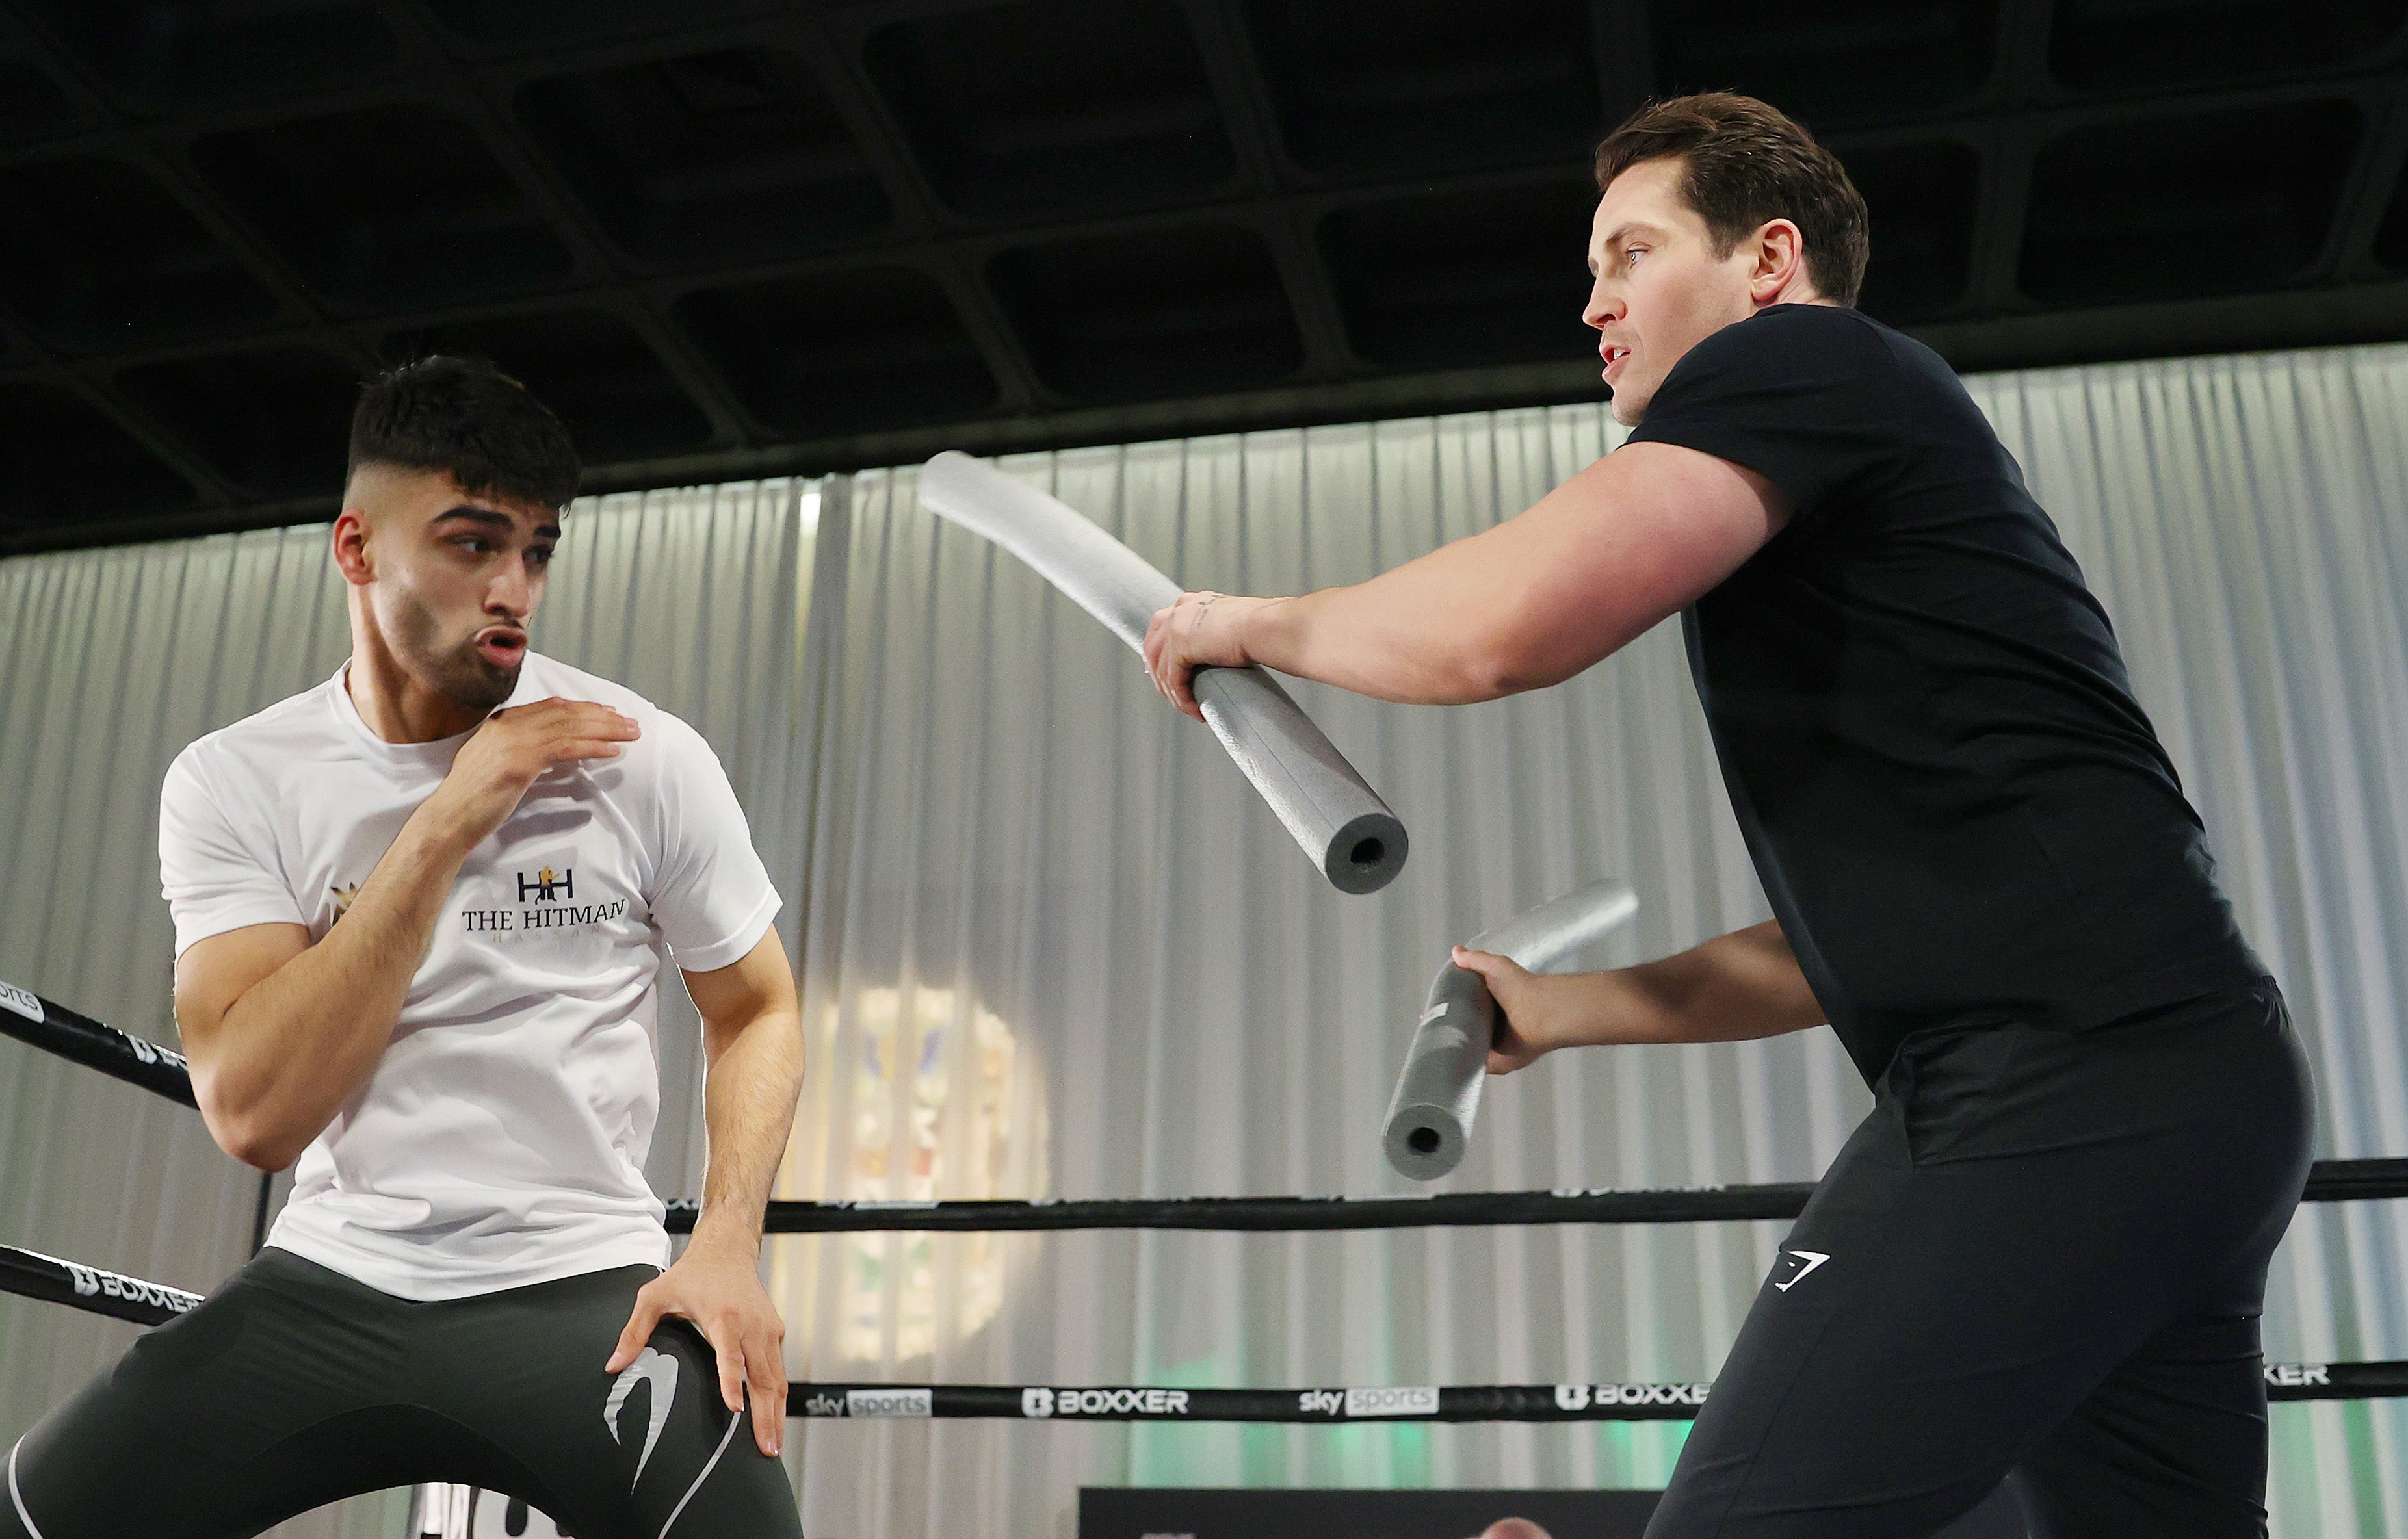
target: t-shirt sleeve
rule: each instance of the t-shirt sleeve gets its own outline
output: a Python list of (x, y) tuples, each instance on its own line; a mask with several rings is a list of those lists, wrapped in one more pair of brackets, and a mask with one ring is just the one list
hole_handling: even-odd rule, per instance
[(662, 712), (655, 720), (662, 753), (660, 784), (662, 848), (649, 905), (679, 967), (691, 972), (712, 971), (742, 960), (767, 930), (782, 905), (751, 840), (747, 820), (720, 762), (705, 739), (685, 722)]
[(1899, 366), (1880, 336), (1857, 316), (1828, 306), (1801, 306), (1770, 312), (1725, 327), (1693, 346), (1666, 378), (1628, 440), (1671, 443), (1728, 460), (1768, 477), (1788, 496), (1796, 522), (1808, 521), (1828, 502), (1865, 490), (1891, 472), (1903, 443), (1898, 404)]
[(159, 849), (163, 894), (169, 905), (179, 957), (193, 945), (214, 935), (261, 923), (308, 923), (280, 871), (270, 831), (238, 805), (232, 805), (212, 785), (195, 749), (188, 749), (172, 763), (163, 783), (159, 826)]

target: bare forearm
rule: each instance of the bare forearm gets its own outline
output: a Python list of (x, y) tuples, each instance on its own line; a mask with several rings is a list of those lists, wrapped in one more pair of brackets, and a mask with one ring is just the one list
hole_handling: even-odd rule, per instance
[(207, 1099), (215, 1119), (231, 1133), (245, 1159), (266, 1169), (288, 1166), (330, 1120), (380, 1061), (469, 845), (440, 805), (429, 803), (413, 815), (329, 933), (247, 990), (227, 1008), (208, 1069)]
[(1453, 705), (1492, 699), (1546, 680), (1520, 679), (1500, 664), (1502, 617), (1491, 607), (1468, 603), (1462, 574), (1451, 580), (1425, 558), (1360, 584), (1265, 602), (1243, 614), (1239, 639), (1248, 656), (1266, 666), (1383, 700), (1424, 705)]
[(749, 1258), (757, 1256), (766, 1207), (790, 1133), (803, 1077), (803, 1050), (798, 1014), (790, 1008), (766, 1009), (727, 1037), (707, 1070), (705, 1114), (710, 1141), (703, 1203), (690, 1247), (725, 1248)]
[(1566, 976), (1557, 981), (1565, 988), (1564, 1006), (1583, 1043), (1590, 1045), (1740, 1041), (1773, 1036), (1824, 1023), (1827, 1016), (1811, 990), (1776, 920), (1711, 939), (1684, 952), (1621, 970)]

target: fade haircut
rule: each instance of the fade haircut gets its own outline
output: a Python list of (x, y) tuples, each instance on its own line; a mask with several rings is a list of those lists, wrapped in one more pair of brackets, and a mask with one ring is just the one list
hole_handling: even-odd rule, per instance
[(1707, 93), (1643, 105), (1597, 148), (1594, 170), (1600, 194), (1620, 173), (1641, 162), (1674, 156), (1682, 161), (1681, 195), (1705, 223), (1716, 259), (1726, 258), (1737, 243), (1776, 218), (1791, 219), (1800, 230), (1809, 277), (1820, 295), (1851, 306), (1856, 303), (1870, 252), (1867, 207), (1838, 160), (1787, 116), (1756, 98), (1729, 93)]
[(374, 463), (413, 471), (448, 473), (465, 494), (501, 498), (562, 509), (577, 495), (581, 463), (564, 424), (522, 384), (484, 359), (436, 354), (389, 370), (364, 383), (353, 413), (349, 446), (349, 474)]

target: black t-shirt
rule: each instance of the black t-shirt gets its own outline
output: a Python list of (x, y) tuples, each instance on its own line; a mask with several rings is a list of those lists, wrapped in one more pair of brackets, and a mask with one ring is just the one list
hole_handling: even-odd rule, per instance
[(1876, 1082), (1906, 1033), (1927, 1026), (2023, 1021), (2069, 1031), (2263, 976), (2216, 884), (2201, 825), (2131, 689), (2108, 618), (2002, 446), (1947, 364), (1927, 348), (1849, 308), (1772, 306), (1697, 343), (1666, 378), (1631, 439), (1683, 445), (1753, 469), (1781, 487), (1795, 507), (1790, 524), (1682, 617), (1688, 656), (1738, 819), (1768, 895), (1809, 981), (1862, 1074)]

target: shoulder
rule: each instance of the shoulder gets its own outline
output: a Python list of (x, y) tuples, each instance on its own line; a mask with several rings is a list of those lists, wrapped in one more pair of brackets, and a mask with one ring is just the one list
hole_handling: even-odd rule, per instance
[(529, 653), (521, 689), (513, 694), (513, 704), (525, 705), (550, 698), (592, 702), (608, 705), (636, 721), (641, 734), (616, 763), (629, 787), (655, 796), (679, 785), (699, 771), (721, 774), (714, 753), (701, 734), (683, 720), (625, 685), (533, 652)]
[(521, 686), (512, 695), (512, 704), (530, 704), (548, 698), (593, 702), (612, 707), (649, 728), (652, 717), (663, 714), (651, 701), (627, 686), (530, 650), (523, 663)]
[(1802, 373), (1822, 377), (1859, 373), (1870, 368), (1886, 373), (1895, 367), (1898, 356), (1890, 342), (1908, 340), (1853, 308), (1818, 305), (1784, 305), (1726, 326), (1698, 342), (1675, 366), (1668, 387), (1683, 376), (1789, 374)]
[(328, 695), (337, 685), (331, 679), (195, 739), (179, 753), (169, 766), (167, 780), (218, 790), (230, 779), (255, 778), (265, 770), (322, 755), (324, 746), (337, 735)]

